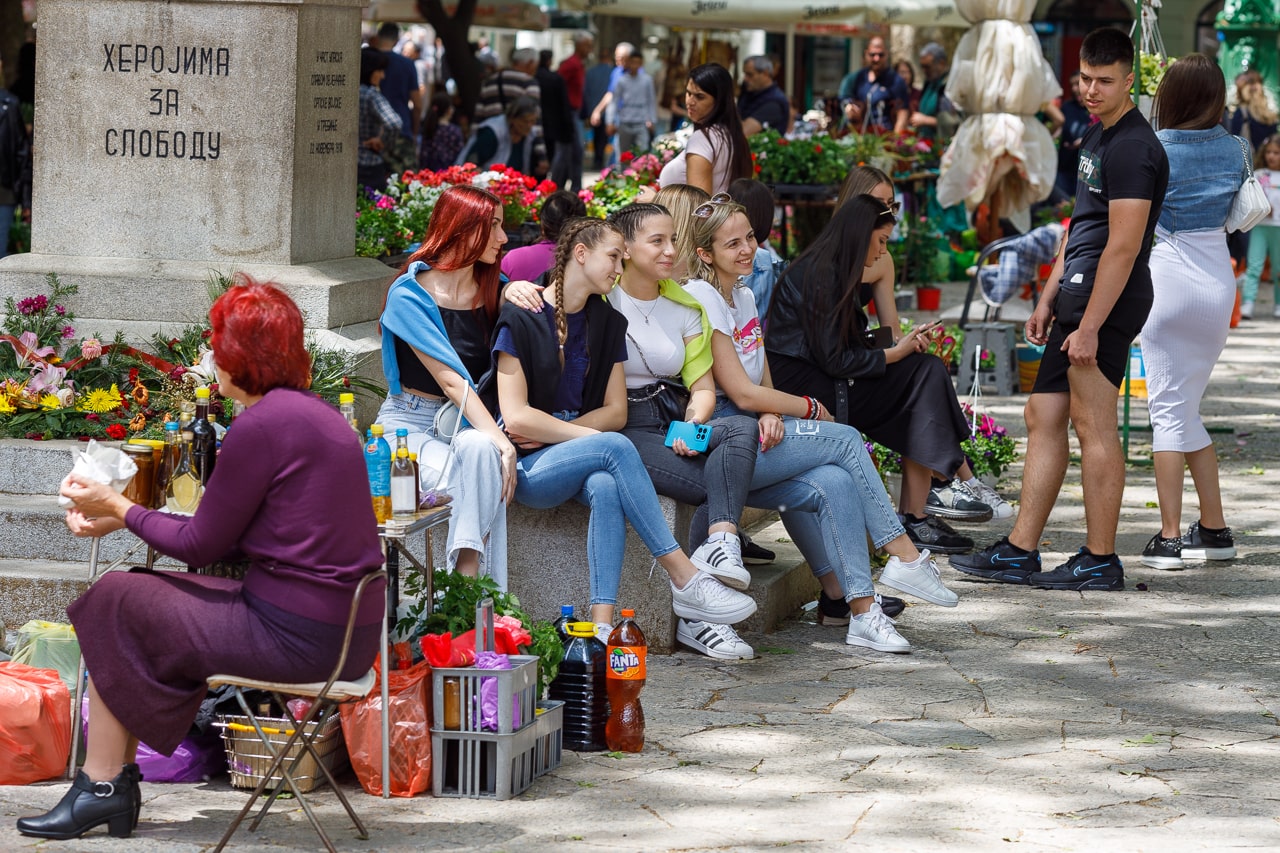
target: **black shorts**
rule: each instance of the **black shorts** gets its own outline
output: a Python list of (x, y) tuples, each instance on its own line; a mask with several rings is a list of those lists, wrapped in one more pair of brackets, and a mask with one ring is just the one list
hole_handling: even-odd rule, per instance
[[(1145, 323), (1153, 301), (1149, 294), (1125, 294), (1120, 296), (1098, 333), (1097, 363), (1100, 371), (1118, 389), (1122, 384), (1129, 358), (1130, 347)], [(1032, 393), (1069, 392), (1068, 369), (1071, 365), (1067, 354), (1061, 348), (1065, 338), (1077, 329), (1090, 295), (1059, 290), (1054, 303), (1054, 319)]]

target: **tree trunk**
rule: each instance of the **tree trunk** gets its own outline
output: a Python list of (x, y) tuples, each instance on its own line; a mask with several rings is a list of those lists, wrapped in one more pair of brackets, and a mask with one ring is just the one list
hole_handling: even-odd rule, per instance
[(447, 15), (440, 0), (417, 0), (417, 6), (424, 19), (432, 26), (443, 45), (446, 59), (455, 82), (460, 103), (458, 114), (471, 121), (481, 88), (481, 64), (475, 57), (468, 40), (468, 33), (474, 19), (477, 0), (459, 0), (453, 16)]

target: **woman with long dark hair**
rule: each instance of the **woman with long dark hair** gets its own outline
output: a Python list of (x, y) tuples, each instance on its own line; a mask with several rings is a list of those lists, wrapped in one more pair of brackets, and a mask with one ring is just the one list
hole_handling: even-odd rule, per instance
[(656, 494), (636, 447), (618, 432), (627, 419), (628, 402), (624, 374), (627, 320), (601, 298), (612, 290), (622, 268), (623, 239), (615, 227), (599, 220), (581, 218), (568, 224), (563, 231), (543, 295), (545, 311), (534, 313), (513, 304), (504, 307), (498, 322), (493, 349), (498, 400), (504, 427), (524, 452), (517, 465), (516, 499), (534, 508), (550, 508), (575, 499), (590, 507), (588, 542), (590, 614), (600, 636), (611, 630), (620, 577), (628, 521), (670, 578), (675, 613), (682, 619), (729, 624), (746, 618), (757, 609), (752, 598), (728, 588), (710, 574), (715, 569), (696, 556), (691, 560), (678, 546), (659, 507)]
[(765, 343), (774, 386), (791, 394), (817, 397), (839, 421), (855, 427), (874, 440), (902, 455), (903, 480), (900, 505), (908, 535), (917, 546), (945, 554), (962, 553), (973, 548), (972, 540), (957, 533), (942, 519), (924, 514), (933, 471), (946, 480), (969, 470), (960, 446), (970, 432), (945, 365), (937, 357), (925, 353), (925, 334), (932, 325), (917, 326), (888, 348), (878, 348), (866, 338), (869, 322), (862, 308), (860, 282), (865, 271), (884, 253), (896, 219), (891, 205), (871, 196), (858, 196), (837, 209), (830, 223), (784, 274), (776, 288), (769, 318), (769, 336)]
[(446, 169), (454, 164), (465, 143), (465, 137), (461, 128), (453, 121), (455, 110), (452, 95), (442, 90), (433, 96), (424, 119), (419, 155), (419, 164), (421, 168), (439, 171)]
[[(435, 205), (422, 246), (411, 256), (400, 276), (389, 286), (381, 316), (383, 368), (389, 391), (376, 419), (390, 432), (402, 427), (409, 430), (411, 450), (417, 447), (420, 460), (431, 465), (453, 454), (450, 482), (453, 498), (448, 537), (448, 566), (472, 577), (483, 570), (506, 588), (506, 516), (503, 504), (514, 494), (516, 450), (473, 390), (490, 365), (489, 339), (498, 315), (500, 279), (499, 256), (507, 238), (503, 229), (501, 200), (486, 190), (460, 184), (445, 191)], [(458, 430), (450, 448), (437, 432), (435, 417), (446, 401), (463, 406), (463, 414), (470, 428)]]
[[(1200, 418), (1199, 407), (1213, 368), (1226, 342), (1236, 291), (1224, 228), (1234, 197), (1246, 176), (1242, 139), (1227, 134), (1218, 121), (1225, 99), (1225, 84), (1217, 63), (1202, 54), (1191, 54), (1176, 61), (1164, 74), (1155, 96), (1153, 117), (1169, 162), (1169, 181), (1150, 259), (1154, 300), (1142, 336), (1152, 430), (1152, 447), (1162, 527), (1143, 550), (1142, 563), (1157, 568), (1180, 569), (1185, 559), (1232, 559), (1236, 553), (1233, 536), (1224, 519), (1215, 447)], [(1183, 535), (1181, 521), (1184, 469), (1189, 467), (1199, 501), (1200, 516)]]
[(749, 147), (735, 103), (733, 79), (725, 68), (715, 63), (706, 63), (691, 69), (686, 87), (685, 105), (694, 130), (684, 150), (664, 167), (659, 177), (659, 185), (690, 184), (712, 194), (726, 191), (732, 180), (752, 176), (752, 162)]

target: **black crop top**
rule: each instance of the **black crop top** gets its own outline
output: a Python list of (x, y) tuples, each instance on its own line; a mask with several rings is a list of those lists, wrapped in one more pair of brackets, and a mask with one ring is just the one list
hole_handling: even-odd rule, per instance
[[(477, 382), (490, 368), (489, 340), (492, 328), (483, 310), (439, 308), (440, 312), (449, 339), (473, 382)], [(439, 385), (408, 343), (393, 335), (396, 357), (400, 370), (402, 387), (430, 395), (442, 396), (443, 392)]]

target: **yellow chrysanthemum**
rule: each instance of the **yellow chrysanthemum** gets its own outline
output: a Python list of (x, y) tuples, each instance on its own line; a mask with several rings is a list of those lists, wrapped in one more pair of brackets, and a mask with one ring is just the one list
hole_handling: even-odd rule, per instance
[(52, 394), (45, 394), (40, 397), (38, 402), (42, 408), (51, 410), (61, 408), (61, 403), (56, 395)]
[(15, 413), (16, 409), (7, 395), (0, 394), (0, 414), (10, 414)]
[(88, 411), (100, 413), (111, 413), (121, 406), (123, 399), (116, 385), (114, 383), (109, 390), (99, 389), (93, 389), (81, 397), (77, 408), (83, 411)]

